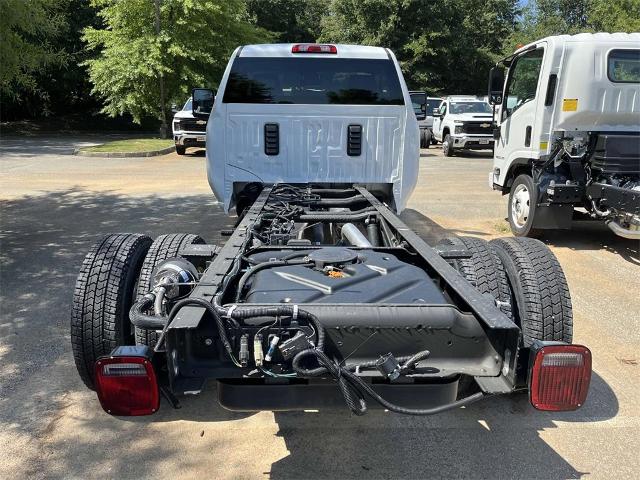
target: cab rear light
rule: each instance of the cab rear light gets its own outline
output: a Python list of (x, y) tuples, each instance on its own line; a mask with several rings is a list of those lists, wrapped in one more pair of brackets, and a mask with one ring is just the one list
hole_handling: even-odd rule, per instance
[(149, 357), (143, 354), (132, 356), (118, 355), (117, 348), (111, 356), (99, 358), (95, 364), (95, 385), (99, 400), (104, 410), (111, 415), (126, 416), (133, 416), (148, 415), (156, 412), (159, 407), (159, 391), (156, 375)]
[(295, 44), (292, 48), (292, 53), (309, 53), (332, 54), (337, 54), (337, 49), (335, 45), (323, 44)]
[(534, 355), (530, 378), (530, 402), (537, 410), (558, 411), (566, 411), (575, 410), (583, 405), (587, 396), (590, 382), (592, 362), (590, 349), (580, 345), (544, 345), (536, 351), (531, 351)]

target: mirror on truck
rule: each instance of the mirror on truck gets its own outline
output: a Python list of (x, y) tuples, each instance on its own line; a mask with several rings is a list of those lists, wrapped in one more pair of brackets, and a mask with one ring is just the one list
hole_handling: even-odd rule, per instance
[(200, 88), (194, 88), (192, 91), (192, 113), (195, 118), (208, 118), (213, 108), (215, 97), (214, 91), (210, 89)]
[(489, 88), (488, 97), (490, 105), (498, 105), (502, 103), (502, 95), (504, 83), (504, 68), (498, 66), (494, 66), (490, 71), (489, 80)]

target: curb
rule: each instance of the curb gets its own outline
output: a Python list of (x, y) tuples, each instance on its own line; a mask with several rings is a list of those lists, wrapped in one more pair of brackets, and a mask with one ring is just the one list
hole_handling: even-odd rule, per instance
[(175, 145), (163, 149), (154, 151), (132, 152), (87, 152), (82, 150), (82, 148), (76, 148), (73, 154), (77, 156), (107, 158), (131, 158), (150, 157), (164, 155), (175, 151)]

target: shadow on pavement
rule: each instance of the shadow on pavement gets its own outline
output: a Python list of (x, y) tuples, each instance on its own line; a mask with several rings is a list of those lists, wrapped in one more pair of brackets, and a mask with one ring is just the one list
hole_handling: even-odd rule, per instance
[[(227, 217), (211, 195), (172, 197), (132, 197), (74, 189), (8, 201), (2, 203), (0, 247), (0, 306), (2, 310), (0, 362), (0, 397), (5, 407), (0, 414), (0, 427), (39, 443), (42, 454), (34, 462), (34, 472), (61, 472), (52, 476), (84, 478), (94, 462), (108, 465), (108, 477), (153, 476), (157, 462), (172, 462), (187, 472), (198, 464), (197, 454), (184, 450), (186, 440), (170, 425), (159, 431), (161, 422), (231, 422), (226, 434), (242, 445), (252, 444), (254, 424), (244, 422), (254, 414), (228, 412), (217, 404), (214, 381), (199, 397), (184, 397), (181, 410), (172, 410), (165, 401), (157, 416), (121, 420), (102, 413), (93, 393), (87, 391), (77, 377), (69, 346), (69, 315), (74, 283), (80, 264), (91, 244), (104, 234), (117, 231), (142, 232), (154, 236), (169, 232), (190, 232), (199, 234), (211, 243), (223, 243), (220, 231), (232, 227), (235, 219)], [(513, 398), (491, 398), (470, 407), (432, 417), (406, 417), (375, 410), (365, 417), (353, 417), (345, 410), (310, 413), (275, 413), (279, 433), (290, 453), (272, 464), (267, 474), (274, 478), (462, 478), (576, 478), (587, 472), (578, 472), (539, 436), (542, 430), (555, 427), (555, 422), (599, 422), (616, 416), (619, 404), (613, 390), (595, 373), (586, 407), (574, 413), (555, 414), (533, 411), (524, 395)], [(409, 211), (407, 221), (425, 239), (436, 240), (447, 232), (424, 216)], [(208, 438), (206, 453), (224, 464), (225, 440)], [(254, 437), (262, 442), (274, 441), (271, 433), (261, 432)], [(246, 452), (235, 455), (234, 461), (253, 454), (251, 445)]]
[(640, 241), (622, 238), (614, 234), (603, 222), (595, 221), (579, 221), (573, 222), (571, 230), (565, 230), (547, 231), (541, 239), (546, 243), (559, 247), (565, 247), (574, 250), (595, 251), (604, 250), (618, 255), (626, 261), (636, 266), (640, 266)]

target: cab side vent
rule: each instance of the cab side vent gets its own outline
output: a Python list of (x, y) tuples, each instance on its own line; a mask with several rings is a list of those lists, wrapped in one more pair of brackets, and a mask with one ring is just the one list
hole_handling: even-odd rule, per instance
[(268, 123), (264, 125), (264, 150), (266, 155), (279, 155), (279, 125), (275, 123)]
[(350, 156), (360, 156), (362, 151), (362, 125), (348, 125), (347, 154)]

